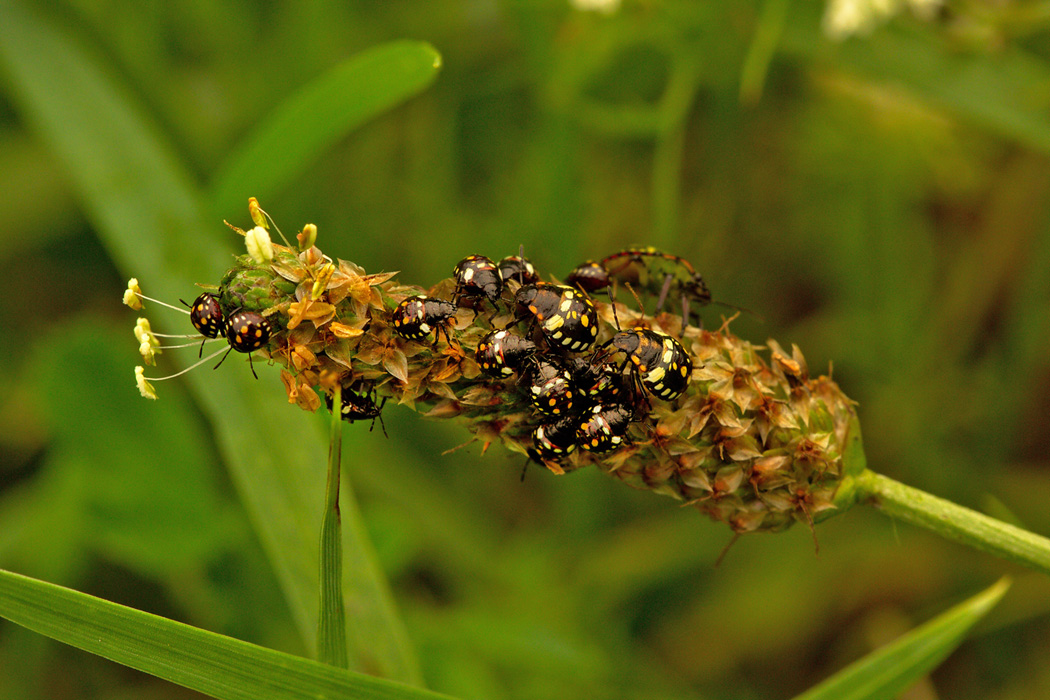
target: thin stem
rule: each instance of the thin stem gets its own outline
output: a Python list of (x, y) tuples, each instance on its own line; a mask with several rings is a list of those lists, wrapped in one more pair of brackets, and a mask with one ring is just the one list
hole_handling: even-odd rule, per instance
[(928, 529), (945, 537), (1046, 573), (1050, 574), (1050, 539), (1024, 530), (898, 482), (866, 469), (854, 479), (858, 501), (871, 503), (890, 516)]
[(341, 388), (337, 384), (333, 391), (333, 404), (325, 508), (322, 521), (320, 544), (320, 612), (318, 620), (318, 659), (323, 663), (342, 668), (349, 668), (346, 634), (345, 610), (342, 586), (342, 560), (341, 519), (339, 504), (342, 422), (342, 405)]
[(760, 100), (770, 65), (782, 35), (788, 12), (790, 0), (766, 0), (759, 19), (741, 71), (740, 97), (742, 102), (748, 105), (754, 105)]

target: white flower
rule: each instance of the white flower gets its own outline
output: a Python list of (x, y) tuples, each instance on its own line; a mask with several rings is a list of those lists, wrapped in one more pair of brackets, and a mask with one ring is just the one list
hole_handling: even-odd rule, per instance
[(876, 26), (899, 12), (906, 3), (919, 18), (931, 19), (944, 0), (828, 0), (823, 20), (824, 32), (833, 39), (842, 40), (852, 35), (869, 34)]
[(856, 34), (868, 34), (873, 28), (877, 21), (876, 12), (871, 0), (830, 0), (826, 8), (823, 21), (824, 32), (833, 39), (840, 40)]
[(570, 4), (576, 9), (582, 11), (595, 11), (607, 14), (613, 14), (619, 7), (622, 0), (570, 0)]

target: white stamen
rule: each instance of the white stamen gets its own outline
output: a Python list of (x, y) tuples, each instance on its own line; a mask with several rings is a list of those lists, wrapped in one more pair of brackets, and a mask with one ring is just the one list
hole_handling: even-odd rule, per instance
[(137, 296), (141, 299), (149, 301), (160, 305), (180, 312), (189, 315), (190, 311), (167, 303), (144, 295), (138, 292)]
[(158, 378), (148, 378), (151, 382), (163, 381), (175, 378), (180, 376), (213, 359), (227, 350), (226, 348), (220, 348), (219, 350), (201, 359), (192, 365), (174, 374)]

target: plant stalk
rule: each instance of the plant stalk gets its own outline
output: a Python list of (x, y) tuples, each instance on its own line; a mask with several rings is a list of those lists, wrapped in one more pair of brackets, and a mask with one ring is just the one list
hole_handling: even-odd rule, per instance
[(866, 469), (854, 478), (857, 501), (871, 503), (891, 517), (925, 528), (945, 537), (1037, 570), (1050, 575), (1050, 539), (1024, 530), (893, 480)]
[(342, 434), (341, 389), (337, 384), (333, 391), (333, 405), (327, 476), (325, 508), (322, 520), (320, 544), (320, 608), (318, 620), (318, 661), (341, 668), (349, 668), (346, 633), (345, 610), (342, 587), (342, 562), (341, 517), (339, 505), (341, 449)]

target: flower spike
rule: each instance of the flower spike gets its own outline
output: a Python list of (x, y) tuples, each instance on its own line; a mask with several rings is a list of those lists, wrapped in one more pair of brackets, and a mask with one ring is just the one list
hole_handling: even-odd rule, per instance
[[(488, 266), (457, 264), (458, 275), (427, 288), (400, 283), (392, 273), (369, 274), (352, 262), (332, 259), (316, 247), (316, 227), (306, 225), (294, 246), (271, 243), (272, 255), (241, 255), (220, 281), (212, 303), (198, 311), (201, 322), (218, 312), (229, 347), (201, 361), (233, 349), (278, 363), (289, 402), (312, 411), (333, 394), (335, 381), (352, 400), (344, 418), (378, 417), (386, 398), (438, 418), (455, 418), (465, 423), (480, 444), (499, 443), (558, 474), (593, 466), (637, 488), (672, 497), (728, 525), (737, 533), (780, 530), (797, 521), (810, 525), (836, 508), (836, 493), (845, 476), (844, 455), (854, 414), (852, 403), (829, 377), (811, 377), (800, 351), (786, 352), (772, 340), (767, 351), (733, 335), (725, 325), (712, 332), (693, 324), (697, 311), (645, 313), (643, 307), (665, 296), (710, 301), (690, 262), (650, 248), (632, 249), (603, 258), (603, 270), (640, 294), (636, 309), (584, 289), (534, 281), (510, 274), (484, 296), (468, 293)], [(264, 231), (257, 217), (277, 226), (253, 203), (254, 237)], [(534, 269), (521, 255), (513, 269)], [(493, 313), (476, 313), (482, 301)]]

